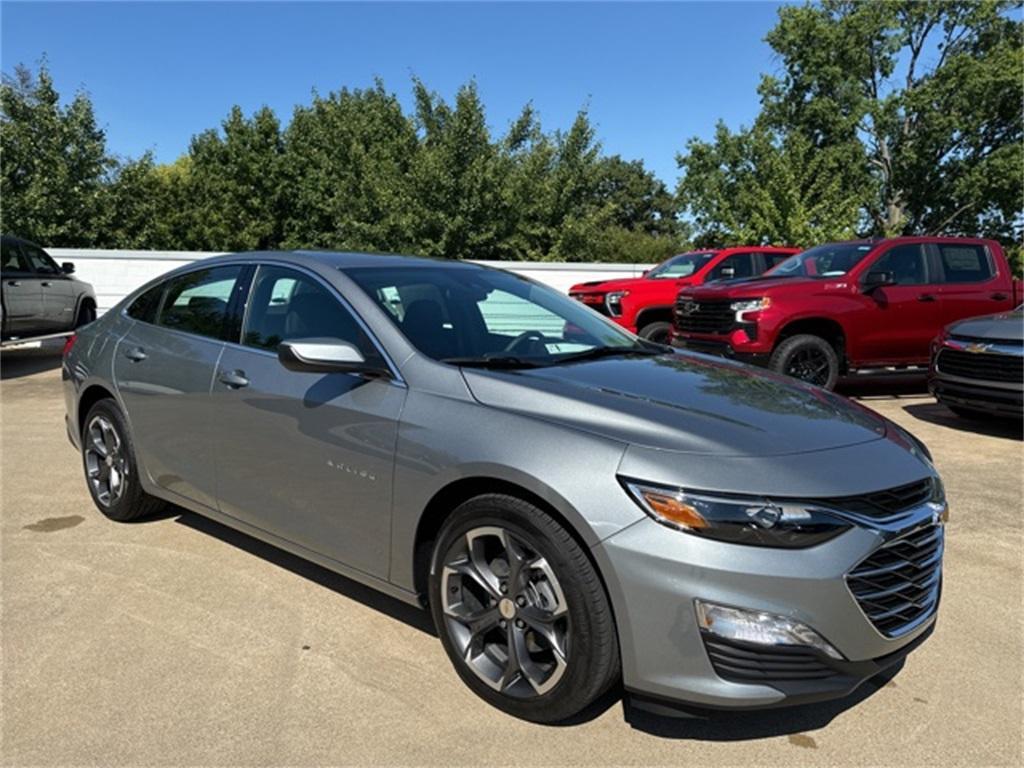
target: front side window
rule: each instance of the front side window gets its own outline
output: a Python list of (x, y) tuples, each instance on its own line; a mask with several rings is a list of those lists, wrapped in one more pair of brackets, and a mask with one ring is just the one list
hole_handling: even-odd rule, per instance
[(453, 266), (390, 268), (363, 267), (344, 270), (387, 314), (414, 346), (428, 356), (438, 360), (514, 358), (522, 362), (538, 365), (553, 364), (572, 355), (594, 349), (627, 351), (643, 347), (633, 337), (588, 308), (551, 289), (508, 272)]
[(948, 283), (967, 283), (984, 282), (995, 275), (986, 249), (982, 245), (952, 244), (941, 244), (937, 246), (944, 273), (944, 281)]
[(912, 245), (900, 245), (892, 248), (883, 254), (870, 268), (869, 274), (887, 272), (892, 274), (896, 285), (920, 285), (928, 282), (928, 275), (927, 264), (923, 247), (917, 243)]
[(39, 274), (48, 275), (56, 275), (61, 273), (60, 267), (40, 248), (26, 243), (22, 245), (22, 250), (26, 255), (31, 265), (32, 270)]
[(861, 243), (831, 243), (815, 247), (790, 257), (770, 272), (772, 277), (808, 277), (820, 279), (843, 276), (859, 263), (872, 249), (873, 245)]
[(738, 253), (725, 258), (722, 262), (713, 268), (708, 281), (736, 279), (754, 276), (755, 271), (753, 263), (754, 257), (753, 253)]
[(157, 321), (158, 325), (219, 340), (233, 340), (235, 335), (228, 321), (228, 310), (230, 301), (242, 269), (242, 265), (231, 265), (192, 272), (170, 279), (167, 284), (167, 292)]
[(705, 266), (714, 256), (714, 252), (688, 253), (672, 257), (651, 270), (646, 274), (649, 279), (677, 279), (691, 276)]
[(315, 279), (293, 269), (274, 266), (260, 266), (249, 295), (247, 315), (242, 339), (245, 346), (274, 351), (282, 341), (306, 338), (325, 338), (340, 339), (357, 347), (366, 359), (379, 358), (379, 353), (349, 310), (326, 288)]

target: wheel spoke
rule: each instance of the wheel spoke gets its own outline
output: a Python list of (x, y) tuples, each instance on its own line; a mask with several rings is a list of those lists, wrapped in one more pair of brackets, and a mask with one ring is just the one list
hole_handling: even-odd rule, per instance
[(90, 431), (90, 446), (101, 458), (105, 459), (108, 455), (108, 448), (101, 432), (97, 433), (98, 432), (94, 429)]
[(102, 419), (99, 423), (101, 430), (103, 443), (106, 449), (108, 454), (112, 454), (116, 452), (117, 448), (117, 438), (116, 434), (109, 423)]
[(535, 609), (527, 609), (520, 610), (519, 615), (530, 629), (545, 642), (557, 659), (560, 659), (564, 664), (566, 657), (566, 652), (564, 638), (555, 626), (555, 620), (541, 614)]

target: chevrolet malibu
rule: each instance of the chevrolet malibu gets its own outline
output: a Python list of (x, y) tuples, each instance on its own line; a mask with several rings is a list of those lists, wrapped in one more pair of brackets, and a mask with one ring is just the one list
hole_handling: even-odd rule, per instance
[(759, 708), (839, 697), (903, 658), (933, 631), (939, 601), (946, 501), (925, 445), (883, 417), (826, 391), (726, 360), (683, 353), (638, 338), (581, 304), (517, 275), (469, 264), (354, 253), (270, 252), (215, 257), (185, 266), (139, 289), (70, 341), (63, 361), (68, 434), (81, 454), (87, 488), (100, 512), (117, 522), (140, 518), (168, 503), (205, 515), (414, 605), (427, 604), (455, 671), (479, 697), (509, 714), (543, 723), (566, 720), (618, 684), (641, 707)]

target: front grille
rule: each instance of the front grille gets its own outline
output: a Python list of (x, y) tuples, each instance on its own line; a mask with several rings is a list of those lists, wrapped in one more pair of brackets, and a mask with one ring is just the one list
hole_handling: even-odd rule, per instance
[(939, 353), (936, 364), (939, 372), (959, 377), (976, 380), (1020, 383), (1024, 378), (1024, 357), (1013, 355), (978, 352), (968, 352), (944, 347)]
[(939, 598), (944, 537), (943, 526), (930, 523), (911, 530), (885, 543), (854, 568), (847, 576), (847, 584), (864, 613), (880, 632), (889, 637), (895, 637), (918, 625), (936, 610)]
[(754, 682), (819, 680), (834, 676), (837, 672), (822, 662), (822, 655), (812, 650), (794, 646), (764, 647), (725, 639), (703, 632), (704, 644), (715, 673), (723, 679), (739, 682)]
[(928, 500), (933, 490), (933, 481), (930, 477), (925, 479), (893, 488), (861, 495), (816, 500), (826, 505), (856, 514), (877, 519), (897, 515), (916, 507)]
[(697, 301), (681, 296), (676, 302), (674, 315), (676, 327), (679, 331), (693, 333), (722, 334), (727, 333), (733, 329), (735, 324), (735, 314), (731, 307), (731, 301)]

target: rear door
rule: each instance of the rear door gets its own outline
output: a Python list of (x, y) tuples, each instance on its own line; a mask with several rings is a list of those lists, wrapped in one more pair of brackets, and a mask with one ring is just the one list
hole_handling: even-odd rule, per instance
[(228, 265), (198, 270), (174, 277), (139, 297), (126, 311), (136, 321), (116, 349), (114, 365), (115, 380), (130, 422), (135, 448), (154, 483), (167, 491), (209, 507), (216, 507), (214, 427), (215, 416), (209, 394), (225, 337), (237, 338), (239, 320), (227, 309), (237, 302), (236, 293), (244, 290), (243, 265)]
[(34, 272), (39, 280), (46, 326), (49, 332), (57, 332), (74, 328), (76, 296), (74, 286), (70, 278), (43, 249), (29, 243), (23, 243), (22, 248)]
[(302, 338), (336, 338), (355, 344), (367, 359), (383, 356), (362, 325), (332, 287), (310, 273), (283, 265), (259, 265), (249, 297), (241, 343), (226, 344), (213, 384), (213, 417), (217, 432), (218, 500), (221, 512), (381, 579), (388, 576), (392, 485), (398, 422), (407, 391), (403, 383), (345, 373), (307, 373), (285, 370), (275, 354), (280, 341)]
[(22, 244), (17, 240), (5, 238), (2, 241), (2, 254), (0, 254), (0, 277), (2, 281), (4, 320), (4, 332), (6, 336), (19, 336), (45, 332), (46, 324), (44, 308), (39, 279), (32, 269), (22, 249)]
[(938, 283), (923, 245), (902, 243), (895, 245), (878, 255), (870, 266), (862, 273), (862, 277), (875, 272), (890, 272), (896, 280), (895, 284), (878, 288), (864, 296), (863, 309), (858, 319), (857, 362), (863, 364), (915, 364), (927, 362), (930, 342), (942, 325)]
[(1008, 279), (998, 275), (994, 260), (984, 243), (941, 243), (930, 246), (941, 284), (940, 292), (942, 319), (942, 326), (969, 317), (990, 314), (1009, 309), (1013, 303)]

